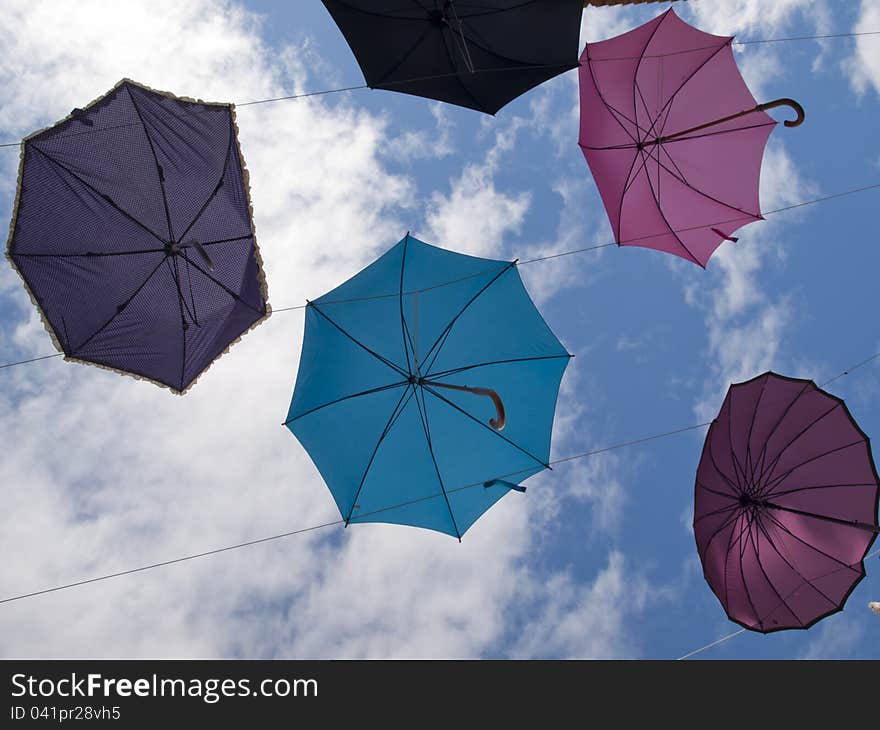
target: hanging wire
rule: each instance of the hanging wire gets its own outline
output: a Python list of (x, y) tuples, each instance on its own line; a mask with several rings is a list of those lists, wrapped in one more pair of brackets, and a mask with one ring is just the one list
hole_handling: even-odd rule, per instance
[(0, 369), (8, 368), (19, 365), (27, 364), (43, 360), (64, 356), (64, 353), (56, 353), (52, 354), (19, 361), (7, 363), (0, 365)]
[[(320, 90), (234, 103), (239, 108), (283, 101), (350, 92), (369, 88), (393, 91), (395, 86), (462, 76), (460, 72), (448, 73), (417, 77), (373, 85), (364, 84)], [(814, 40), (836, 39), (880, 35), (880, 31), (863, 31), (858, 32), (787, 37), (733, 41), (731, 45), (746, 45)], [(469, 69), (469, 74), (500, 73), (516, 71), (524, 71), (551, 68), (559, 68), (559, 64), (541, 64), (539, 65), (523, 65), (486, 69)], [(646, 56), (646, 58), (658, 58), (703, 50), (717, 46), (706, 46)], [(21, 142), (0, 143), (0, 148), (20, 148)], [(86, 134), (104, 131), (100, 129), (82, 131), (76, 134)], [(624, 60), (637, 57), (620, 57), (601, 61), (614, 60)]]
[[(331, 521), (275, 535), (256, 539), (112, 573), (0, 599), (0, 605), (80, 586), (99, 582), (222, 553), (344, 524), (344, 518)], [(693, 425), (556, 459), (549, 461), (550, 466), (558, 465), (619, 449), (693, 431), (710, 425), (711, 421)], [(392, 510), (431, 500), (446, 495), (484, 486), (485, 480), (475, 482), (422, 497), (391, 505), (368, 512), (358, 516), (358, 520)], [(827, 383), (854, 372), (880, 357), (879, 352), (843, 371), (826, 382)], [(745, 631), (743, 629), (691, 652), (680, 658), (685, 659), (723, 642)], [(531, 469), (525, 469), (494, 477), (501, 480), (522, 475)], [(879, 550), (863, 558), (867, 560), (880, 554)]]
[[(125, 570), (0, 599), (0, 605), (80, 586), (99, 582), (205, 557), (282, 539), (292, 536), (345, 524), (344, 518), (331, 521), (275, 535), (256, 539)], [(566, 457), (550, 461), (551, 466), (640, 443), (690, 431), (709, 424), (706, 423), (675, 430)], [(358, 520), (411, 505), (443, 497), (445, 492), (441, 491), (423, 497), (394, 504), (358, 515)], [(478, 487), (484, 488), (486, 479), (446, 490), (445, 495), (454, 494)], [(532, 470), (523, 469), (496, 477), (501, 480), (519, 476)]]
[[(764, 217), (871, 190), (880, 188), (880, 182), (804, 201), (765, 212)], [(566, 251), (516, 262), (518, 266), (556, 259), (571, 255), (595, 251), (617, 245), (615, 241), (603, 244)], [(403, 292), (404, 295), (411, 295), (450, 285), (494, 271), (494, 269), (488, 269), (422, 289)], [(394, 293), (335, 300), (327, 300), (323, 304), (336, 304), (375, 300), (398, 297), (400, 293)], [(3, 369), (61, 356), (63, 352), (19, 361), (0, 364), (0, 369)], [(698, 226), (674, 229), (672, 233), (680, 233), (703, 228), (707, 225), (720, 225), (741, 220), (752, 220), (752, 218), (741, 217)], [(621, 244), (629, 244), (668, 235), (668, 232), (625, 239)], [(308, 304), (272, 309), (273, 314), (307, 309)]]

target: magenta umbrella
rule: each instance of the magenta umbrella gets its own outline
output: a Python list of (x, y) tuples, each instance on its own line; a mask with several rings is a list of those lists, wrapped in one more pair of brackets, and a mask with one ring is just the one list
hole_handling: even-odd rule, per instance
[(797, 119), (784, 124), (797, 127), (804, 119), (803, 107), (789, 98), (758, 104), (747, 87), (734, 60), (731, 37), (712, 36), (689, 25), (670, 10), (641, 27), (611, 39), (587, 45), (581, 57), (580, 79), (581, 119), (579, 143), (592, 172), (619, 245), (637, 245), (671, 253), (705, 267), (715, 249), (741, 226), (762, 218), (759, 202), (759, 177), (764, 148), (775, 122), (764, 110), (787, 105), (797, 111)]
[(878, 532), (877, 512), (880, 489), (868, 438), (859, 428), (842, 400), (818, 388), (812, 381), (791, 378), (768, 372), (746, 382), (731, 385), (719, 413), (709, 428), (696, 477), (694, 513), (694, 532), (706, 579), (730, 618), (745, 628), (763, 633), (794, 628), (806, 629), (826, 616), (841, 610), (850, 593), (865, 575), (863, 561)]

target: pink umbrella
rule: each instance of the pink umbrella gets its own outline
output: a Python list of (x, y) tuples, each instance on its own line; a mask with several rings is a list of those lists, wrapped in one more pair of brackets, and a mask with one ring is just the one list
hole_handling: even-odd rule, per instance
[(645, 25), (611, 39), (585, 46), (580, 67), (581, 122), (579, 143), (592, 172), (619, 245), (636, 245), (668, 252), (705, 267), (715, 249), (741, 226), (762, 218), (759, 202), (759, 174), (765, 145), (775, 122), (764, 110), (788, 105), (797, 112), (797, 120), (784, 122), (789, 127), (801, 125), (805, 113), (799, 103), (787, 98), (758, 105), (738, 70), (731, 48), (733, 38), (710, 35), (690, 26), (670, 10)]
[(790, 378), (768, 372), (749, 381), (731, 386), (719, 413), (708, 431), (696, 477), (694, 532), (706, 579), (731, 619), (746, 628), (764, 633), (793, 628), (807, 628), (822, 618), (841, 610), (850, 593), (865, 575), (863, 561), (878, 532), (877, 512), (880, 489), (867, 435), (860, 430), (843, 401), (818, 388), (812, 381)]

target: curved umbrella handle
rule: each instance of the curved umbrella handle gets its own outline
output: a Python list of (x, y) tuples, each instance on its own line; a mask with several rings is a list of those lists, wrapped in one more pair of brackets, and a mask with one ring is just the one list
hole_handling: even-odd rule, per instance
[(496, 418), (490, 418), (489, 423), (495, 430), (500, 431), (506, 426), (506, 414), (502, 399), (496, 391), (488, 388), (472, 387), (456, 385), (434, 381), (425, 380), (423, 384), (454, 390), (462, 391), (491, 398), (496, 410)]
[(782, 98), (761, 104), (756, 107), (756, 111), (765, 111), (769, 109), (787, 106), (794, 110), (797, 116), (795, 120), (785, 120), (783, 124), (787, 127), (796, 127), (801, 125), (805, 119), (805, 112), (803, 106), (798, 102), (790, 98)]

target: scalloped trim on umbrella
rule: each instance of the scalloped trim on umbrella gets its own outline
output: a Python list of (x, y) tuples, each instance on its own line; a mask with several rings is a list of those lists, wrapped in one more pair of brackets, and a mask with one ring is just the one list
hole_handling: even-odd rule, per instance
[(239, 131), (234, 103), (212, 102), (186, 96), (180, 96), (168, 91), (160, 90), (124, 77), (105, 93), (92, 100), (77, 111), (84, 111), (100, 103), (126, 83), (172, 100), (209, 106), (225, 107), (229, 109), (236, 151), (238, 156), (249, 214), (254, 259), (257, 265), (257, 276), (266, 312), (226, 346), (224, 350), (211, 360), (196, 377), (182, 390), (140, 374), (68, 355), (39, 302), (12, 257), (11, 248), (19, 209), (26, 148), (26, 142), (73, 119), (73, 113), (66, 115), (63, 119), (31, 133), (22, 139), (16, 188), (5, 253), (6, 258), (22, 282), (31, 302), (38, 312), (41, 322), (48, 333), (55, 348), (64, 355), (64, 361), (88, 365), (154, 384), (177, 395), (185, 395), (213, 365), (247, 334), (271, 316), (272, 310), (268, 298), (268, 286), (261, 253), (256, 236), (250, 186), (250, 175), (242, 153), (239, 138)]

